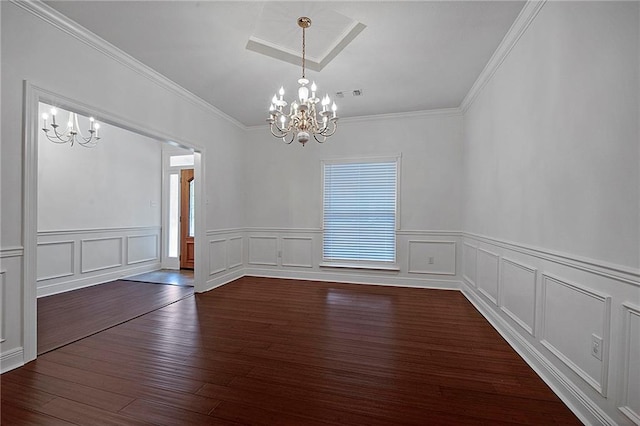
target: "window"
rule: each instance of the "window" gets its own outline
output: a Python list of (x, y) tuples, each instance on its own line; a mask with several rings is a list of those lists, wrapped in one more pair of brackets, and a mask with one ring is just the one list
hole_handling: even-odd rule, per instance
[(396, 259), (396, 231), (398, 158), (377, 161), (357, 162), (324, 162), (323, 225), (323, 259), (327, 261), (348, 262), (381, 262), (394, 263)]

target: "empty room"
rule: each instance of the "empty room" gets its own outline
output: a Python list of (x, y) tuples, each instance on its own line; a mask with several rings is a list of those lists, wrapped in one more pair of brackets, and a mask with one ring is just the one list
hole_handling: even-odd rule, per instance
[[(8, 0), (0, 2), (0, 420), (1, 424), (310, 425), (640, 425), (640, 1), (81, 1)], [(161, 282), (176, 275), (185, 282)]]

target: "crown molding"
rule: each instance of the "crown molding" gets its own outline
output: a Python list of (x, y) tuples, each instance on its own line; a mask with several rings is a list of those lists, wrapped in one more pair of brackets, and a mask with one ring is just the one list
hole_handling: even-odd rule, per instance
[(9, 0), (14, 4), (19, 7), (80, 41), (113, 60), (123, 65), (154, 83), (160, 87), (176, 95), (207, 112), (216, 115), (243, 130), (247, 130), (247, 126), (223, 112), (204, 100), (163, 75), (144, 64), (112, 44), (101, 38), (84, 27), (39, 0)]
[(487, 83), (488, 83), (534, 20), (546, 2), (546, 0), (528, 0), (492, 56), (461, 103), (459, 108), (464, 114), (468, 110)]
[[(387, 120), (395, 119), (414, 118), (444, 117), (447, 116), (462, 116), (463, 112), (461, 108), (458, 107), (454, 108), (448, 108), (429, 110), (395, 113), (360, 116), (348, 117), (339, 119), (339, 124), (345, 124), (361, 122)], [(265, 125), (253, 125), (247, 127), (247, 130), (265, 129)]]

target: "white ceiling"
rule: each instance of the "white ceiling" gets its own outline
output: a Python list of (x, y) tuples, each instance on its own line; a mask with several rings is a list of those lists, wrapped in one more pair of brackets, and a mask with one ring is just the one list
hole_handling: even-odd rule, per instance
[(237, 1), (47, 1), (49, 5), (247, 126), (264, 125), (270, 101), (275, 91), (283, 84), (289, 96), (296, 90), (302, 67), (247, 49), (248, 40), (273, 37), (275, 44), (300, 56), (302, 34), (295, 20), (300, 16), (309, 16), (314, 22), (307, 32), (307, 49), (309, 58), (320, 58), (345, 35), (345, 29), (359, 23), (365, 29), (349, 38), (320, 72), (307, 69), (307, 78), (315, 80), (321, 94), (362, 89), (363, 95), (359, 97), (346, 96), (336, 100), (341, 117), (408, 112), (458, 107), (524, 5), (524, 1), (377, 1), (367, 2), (345, 1), (289, 1), (285, 2)]

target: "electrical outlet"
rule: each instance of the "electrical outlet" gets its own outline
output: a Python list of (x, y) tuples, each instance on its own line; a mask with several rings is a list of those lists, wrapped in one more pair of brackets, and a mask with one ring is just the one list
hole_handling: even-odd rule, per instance
[(428, 264), (434, 264), (434, 257), (429, 257), (428, 260)]
[(602, 360), (603, 342), (602, 338), (594, 334), (592, 334), (591, 351), (592, 356), (593, 356), (599, 360)]

